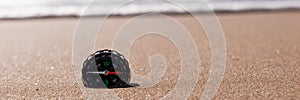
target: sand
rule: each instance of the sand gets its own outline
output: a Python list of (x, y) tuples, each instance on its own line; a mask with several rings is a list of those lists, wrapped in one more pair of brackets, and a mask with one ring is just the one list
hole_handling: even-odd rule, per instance
[[(214, 99), (273, 99), (277, 98), (286, 99), (295, 99), (300, 98), (300, 33), (300, 11), (279, 11), (277, 12), (258, 12), (236, 13), (221, 13), (217, 14), (225, 34), (227, 49), (227, 63), (225, 75), (220, 87)], [(32, 99), (48, 99), (54, 98), (71, 99), (86, 99), (79, 88), (75, 77), (74, 68), (72, 65), (72, 41), (78, 18), (48, 18), (46, 19), (4, 20), (0, 20), (0, 55), (1, 53), (0, 62), (0, 93), (1, 99)], [(147, 57), (155, 53), (159, 53), (166, 56), (168, 67), (167, 72), (161, 82), (153, 87), (145, 88), (113, 89), (114, 93), (124, 99), (135, 98), (140, 98), (157, 99), (163, 96), (175, 86), (180, 71), (179, 58), (177, 49), (170, 41), (165, 38), (150, 35), (139, 39), (133, 44), (131, 52), (140, 51), (148, 51), (144, 52), (131, 53), (129, 58), (132, 70), (138, 74), (149, 73), (149, 65), (147, 65)], [(201, 28), (199, 28), (192, 17), (187, 15), (170, 15), (189, 29), (198, 45), (199, 52), (202, 63), (199, 81), (189, 99), (195, 99), (200, 97), (208, 77), (208, 72), (210, 69), (210, 48), (205, 34)], [(106, 28), (103, 32), (103, 36), (98, 38), (96, 49), (108, 48), (114, 32), (126, 21), (132, 17), (112, 17), (107, 21)], [(143, 46), (147, 43), (147, 47)]]

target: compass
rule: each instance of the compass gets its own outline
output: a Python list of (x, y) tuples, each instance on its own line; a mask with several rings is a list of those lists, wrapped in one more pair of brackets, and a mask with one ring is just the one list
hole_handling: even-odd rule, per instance
[(92, 54), (84, 61), (82, 71), (82, 78), (84, 86), (90, 88), (113, 88), (130, 87), (129, 83), (130, 81), (130, 70), (128, 61), (127, 61), (123, 55), (114, 50), (103, 49)]

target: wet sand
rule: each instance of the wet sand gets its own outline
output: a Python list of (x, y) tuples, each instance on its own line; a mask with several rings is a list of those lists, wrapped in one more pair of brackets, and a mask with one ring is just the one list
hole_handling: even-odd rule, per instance
[[(259, 12), (237, 13), (223, 13), (217, 14), (225, 34), (227, 49), (227, 63), (226, 70), (223, 81), (218, 91), (215, 96), (215, 99), (272, 99), (276, 98), (287, 99), (295, 99), (300, 98), (300, 26), (300, 11), (281, 11), (279, 12)], [(43, 99), (50, 98), (77, 99), (83, 99), (85, 98), (78, 86), (72, 64), (72, 41), (78, 18), (48, 18), (46, 19), (4, 20), (0, 20), (0, 55), (1, 53), (0, 62), (0, 91), (1, 99), (22, 99), (39, 98)], [(125, 99), (134, 98), (141, 98), (156, 99), (162, 97), (175, 86), (180, 70), (180, 60), (178, 52), (175, 46), (168, 39), (152, 35), (137, 39), (132, 47), (131, 54), (129, 58), (132, 70), (138, 74), (149, 73), (149, 65), (147, 65), (147, 57), (155, 53), (159, 53), (166, 56), (168, 66), (166, 75), (161, 82), (153, 87), (147, 88), (113, 89), (115, 94)], [(208, 73), (210, 69), (210, 48), (205, 34), (192, 17), (187, 15), (170, 15), (186, 26), (197, 43), (201, 61), (201, 69), (199, 81), (189, 99), (195, 99), (200, 97), (208, 77)], [(103, 32), (103, 36), (98, 37), (96, 49), (110, 48), (111, 39), (118, 28), (131, 17), (113, 17), (108, 20)], [(138, 51), (148, 51), (146, 52), (136, 52)], [(147, 43), (147, 46), (143, 45)]]

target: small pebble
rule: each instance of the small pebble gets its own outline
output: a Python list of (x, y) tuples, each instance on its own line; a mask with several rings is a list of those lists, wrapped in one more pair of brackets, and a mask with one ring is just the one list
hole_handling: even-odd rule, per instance
[(239, 61), (239, 57), (234, 56), (230, 57), (234, 60)]
[(275, 53), (278, 54), (281, 52), (279, 50), (275, 50)]

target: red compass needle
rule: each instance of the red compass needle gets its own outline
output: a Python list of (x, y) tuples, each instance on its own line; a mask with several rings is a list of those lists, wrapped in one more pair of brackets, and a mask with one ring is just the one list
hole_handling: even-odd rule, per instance
[(121, 74), (121, 72), (108, 72), (107, 75), (116, 75)]

